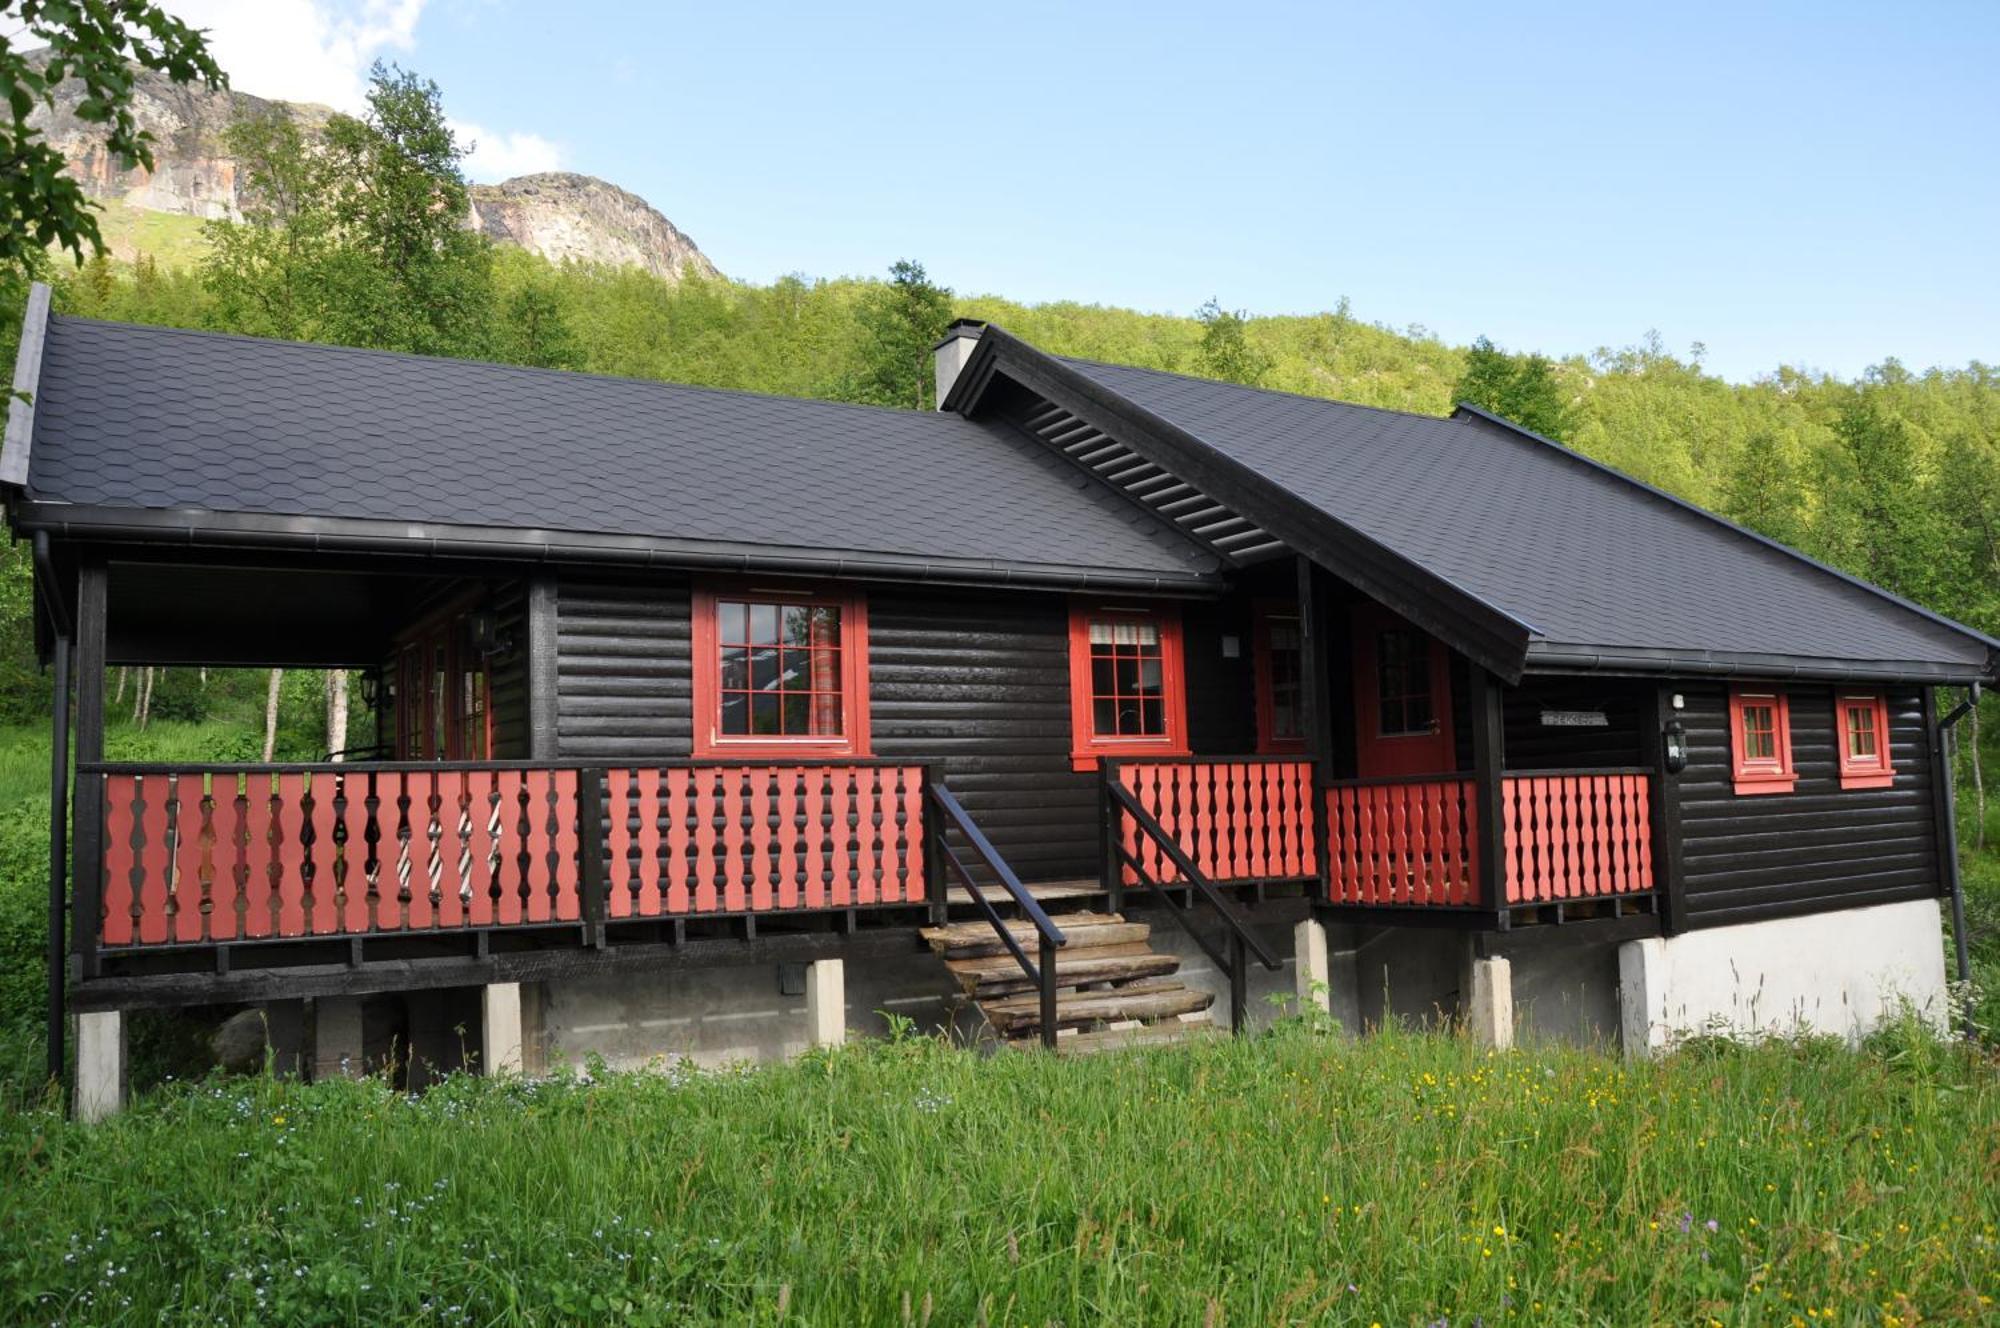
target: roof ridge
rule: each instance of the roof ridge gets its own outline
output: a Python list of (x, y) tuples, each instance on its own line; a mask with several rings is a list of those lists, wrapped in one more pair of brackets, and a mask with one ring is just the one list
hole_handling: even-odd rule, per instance
[(268, 337), (167, 324), (140, 323), (51, 312), (50, 322), (64, 322), (260, 345), (297, 348), (431, 364), (464, 365), (574, 382), (579, 381), (625, 384), (640, 387), (767, 401), (831, 407), (905, 419), (931, 418), (973, 424), (955, 412), (910, 410), (823, 398), (799, 396), (640, 377), (512, 364), (493, 360), (419, 353), (286, 338)]
[(1236, 383), (1229, 380), (1209, 378), (1150, 366), (1132, 365), (1077, 356), (1053, 356), (1068, 363), (1144, 372), (1188, 382), (1234, 389), (1297, 400), (1321, 406), (1332, 406), (1441, 423), (1454, 423), (1450, 415), (1441, 416), (1422, 412), (1373, 405), (1289, 390)]

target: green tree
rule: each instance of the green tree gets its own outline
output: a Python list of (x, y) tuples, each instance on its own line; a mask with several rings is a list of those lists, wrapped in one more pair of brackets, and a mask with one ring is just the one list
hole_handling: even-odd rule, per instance
[(943, 335), (953, 317), (950, 289), (931, 283), (922, 264), (904, 259), (892, 265), (888, 284), (874, 287), (863, 297), (857, 313), (861, 365), (839, 394), (853, 401), (923, 410), (935, 408), (935, 381), (931, 358), (932, 347)]
[(84, 94), (75, 108), (80, 119), (105, 126), (107, 147), (114, 156), (153, 169), (152, 135), (140, 127), (131, 107), (135, 67), (165, 73), (172, 81), (221, 88), (227, 79), (209, 55), (203, 34), (144, 0), (7, 0), (0, 4), (0, 84), (5, 86), (10, 117), (0, 128), (0, 267), (17, 268), (31, 255), (58, 244), (81, 263), (86, 245), (94, 254), (105, 251), (94, 207), (63, 168), (63, 158), (28, 121), (38, 106), (53, 106), (55, 88), (72, 77), (83, 82)]
[(1471, 404), (1543, 436), (1565, 442), (1571, 427), (1571, 408), (1552, 361), (1539, 354), (1512, 356), (1482, 336), (1468, 349), (1465, 368), (1453, 393), (1458, 401)]
[(491, 242), (463, 225), (469, 204), (460, 148), (445, 120), (438, 87), (414, 74), (376, 65), (364, 118), (334, 115), (317, 142), (284, 115), (233, 125), (229, 139), (242, 164), (246, 202), (242, 223), (215, 221), (206, 228), (212, 247), (203, 271), (221, 322), (232, 330), (438, 355), (478, 356), (490, 353), (495, 338)]
[(1784, 450), (1783, 442), (1771, 432), (1760, 432), (1746, 441), (1728, 472), (1724, 488), (1722, 515), (1778, 541), (1795, 546), (1802, 542), (1804, 494), (1798, 470)]
[(1197, 356), (1198, 372), (1207, 377), (1249, 386), (1261, 385), (1271, 366), (1269, 358), (1250, 345), (1246, 331), (1248, 321), (1244, 312), (1224, 310), (1218, 299), (1212, 298), (1194, 315), (1203, 328)]

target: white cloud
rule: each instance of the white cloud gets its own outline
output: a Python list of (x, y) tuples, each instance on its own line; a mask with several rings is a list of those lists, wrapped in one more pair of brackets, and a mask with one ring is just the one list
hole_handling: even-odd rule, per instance
[[(354, 114), (364, 109), (369, 68), (378, 59), (408, 63), (416, 44), (415, 31), (427, 0), (168, 0), (170, 12), (210, 34), (210, 48), (236, 90), (273, 99), (321, 103)], [(535, 133), (495, 131), (463, 121), (451, 122), (461, 142), (473, 147), (464, 165), (471, 179), (488, 181), (557, 168), (564, 158), (559, 146)]]
[(179, 18), (210, 33), (210, 48), (236, 90), (271, 98), (322, 103), (351, 113), (364, 106), (368, 69), (375, 60), (405, 57), (415, 46), (415, 29), (426, 0), (170, 0), (169, 9)]
[(453, 120), (451, 127), (461, 147), (471, 148), (463, 164), (468, 177), (478, 182), (494, 182), (515, 176), (555, 170), (563, 164), (563, 154), (558, 145), (535, 133), (496, 133), (474, 124)]

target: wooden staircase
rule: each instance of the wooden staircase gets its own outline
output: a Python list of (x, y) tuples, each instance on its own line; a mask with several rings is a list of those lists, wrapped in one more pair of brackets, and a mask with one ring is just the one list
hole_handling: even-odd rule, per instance
[[(1055, 960), (1057, 1049), (1066, 1053), (1092, 1052), (1123, 1047), (1169, 1043), (1219, 1031), (1207, 1014), (1214, 995), (1187, 986), (1176, 977), (1181, 961), (1177, 956), (1156, 951), (1150, 943), (1150, 927), (1115, 914), (1081, 911), (1054, 914), (1052, 920), (1068, 939)], [(949, 969), (1004, 1045), (1036, 1046), (1041, 1034), (1040, 995), (991, 922), (975, 920), (928, 928), (920, 934)], [(1005, 923), (1016, 941), (1032, 955), (1037, 940), (1034, 924), (1023, 918)]]

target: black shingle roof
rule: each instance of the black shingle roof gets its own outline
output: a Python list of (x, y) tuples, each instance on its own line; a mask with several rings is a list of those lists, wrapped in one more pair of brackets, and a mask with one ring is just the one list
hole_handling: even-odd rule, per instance
[(1062, 569), (1124, 581), (1188, 581), (1214, 572), (1217, 560), (1093, 484), (1008, 426), (930, 414), (54, 316), (42, 360), (26, 495), (32, 500), (97, 507), (495, 527), (858, 553), (991, 566), (993, 576), (1022, 568)]
[(1649, 652), (1881, 664), (1915, 663), (1977, 674), (1987, 671), (1990, 641), (1943, 622), (1545, 441), (1471, 414), (1448, 419), (1382, 410), (1131, 367), (1063, 359), (1062, 364), (1310, 503), (1313, 507), (1516, 620), (1533, 633), (1527, 656), (1555, 664), (1564, 655), (1642, 658)]

